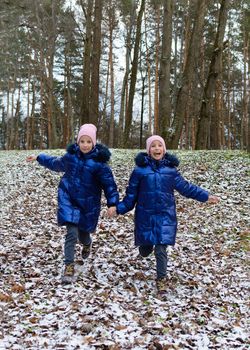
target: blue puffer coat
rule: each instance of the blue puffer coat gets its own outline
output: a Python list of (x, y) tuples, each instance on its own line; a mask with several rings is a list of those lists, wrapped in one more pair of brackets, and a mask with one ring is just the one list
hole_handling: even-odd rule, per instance
[(61, 157), (55, 157), (44, 154), (40, 154), (37, 159), (40, 164), (51, 170), (58, 172), (64, 172), (58, 187), (58, 224), (63, 225), (67, 223), (72, 223), (78, 225), (79, 229), (84, 232), (94, 232), (96, 228), (101, 206), (101, 199), (102, 189), (104, 191), (108, 207), (116, 205), (119, 200), (119, 196), (112, 172), (107, 162), (110, 158), (111, 154), (107, 147), (97, 144), (93, 150), (87, 154), (83, 154), (76, 143), (67, 147), (67, 153)]
[(128, 186), (126, 190), (126, 195), (122, 202), (117, 205), (117, 214), (123, 214), (131, 210), (136, 204), (135, 215), (135, 245), (140, 246), (162, 244), (175, 245), (177, 225), (176, 208), (174, 190), (176, 190), (185, 197), (194, 199), (203, 202), (208, 200), (208, 192), (195, 185), (188, 182), (182, 177), (176, 168), (179, 163), (178, 159), (174, 156), (166, 153), (163, 159), (159, 161), (154, 160), (145, 153), (140, 152), (135, 159), (136, 166), (131, 175)]

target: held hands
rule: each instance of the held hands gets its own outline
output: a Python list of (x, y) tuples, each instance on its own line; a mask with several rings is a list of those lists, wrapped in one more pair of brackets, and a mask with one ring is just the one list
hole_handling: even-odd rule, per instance
[(110, 207), (109, 207), (107, 211), (108, 217), (111, 218), (115, 216), (116, 215), (117, 215), (116, 211), (116, 207), (114, 206)]
[(209, 195), (209, 197), (207, 203), (213, 204), (217, 204), (220, 200), (220, 198), (216, 196), (212, 195)]
[(27, 157), (26, 160), (27, 162), (31, 162), (36, 160), (37, 158), (37, 156), (35, 155), (31, 155)]

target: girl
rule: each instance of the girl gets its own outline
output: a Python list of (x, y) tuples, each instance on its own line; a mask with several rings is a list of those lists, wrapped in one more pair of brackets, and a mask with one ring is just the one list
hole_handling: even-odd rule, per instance
[(80, 129), (77, 139), (77, 143), (69, 146), (65, 155), (61, 157), (55, 157), (44, 154), (34, 155), (27, 157), (27, 161), (32, 161), (37, 160), (39, 164), (51, 170), (64, 173), (59, 184), (58, 191), (58, 225), (66, 225), (67, 231), (65, 239), (64, 251), (65, 259), (65, 267), (62, 279), (62, 284), (71, 283), (74, 279), (74, 260), (75, 248), (78, 238), (82, 245), (82, 258), (85, 259), (89, 256), (92, 242), (91, 235), (96, 229), (101, 206), (101, 196), (103, 188), (107, 202), (108, 207), (115, 206), (119, 199), (119, 197), (111, 169), (107, 164), (111, 155), (110, 151), (104, 145), (96, 144), (96, 127), (92, 124), (84, 124)]
[(123, 214), (131, 210), (136, 206), (135, 215), (135, 245), (139, 247), (139, 252), (141, 256), (146, 257), (154, 251), (156, 262), (156, 267), (157, 275), (156, 284), (159, 294), (164, 294), (166, 290), (167, 260), (167, 246), (175, 244), (177, 225), (176, 210), (174, 190), (176, 190), (185, 197), (194, 199), (201, 202), (217, 203), (219, 199), (215, 196), (208, 195), (208, 192), (197, 186), (186, 181), (175, 168), (179, 165), (178, 159), (174, 156), (166, 152), (166, 147), (163, 138), (157, 135), (153, 135), (147, 139), (146, 144), (147, 153), (140, 152), (135, 159), (136, 166), (131, 175), (127, 189), (125, 198), (114, 208), (109, 208), (108, 213), (111, 218), (115, 213)]

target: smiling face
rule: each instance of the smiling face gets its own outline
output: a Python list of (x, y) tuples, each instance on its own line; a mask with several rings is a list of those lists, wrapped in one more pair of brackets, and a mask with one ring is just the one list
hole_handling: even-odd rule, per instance
[(81, 137), (78, 143), (78, 144), (82, 153), (87, 153), (91, 151), (93, 147), (93, 143), (91, 138), (89, 136), (85, 135), (81, 136)]
[(163, 158), (164, 154), (164, 148), (161, 142), (157, 140), (156, 140), (152, 142), (150, 146), (149, 153), (152, 158), (156, 160), (161, 160)]

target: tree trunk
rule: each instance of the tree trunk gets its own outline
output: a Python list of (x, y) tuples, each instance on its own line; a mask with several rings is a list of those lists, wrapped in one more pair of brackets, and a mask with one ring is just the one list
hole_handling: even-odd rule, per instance
[(6, 146), (7, 136), (6, 132), (7, 130), (7, 125), (5, 112), (5, 108), (3, 106), (2, 111), (2, 124), (1, 133), (2, 139), (1, 141), (2, 145), (2, 149), (5, 150), (6, 150)]
[(50, 139), (49, 148), (56, 148), (60, 145), (59, 140), (57, 133), (56, 120), (57, 116), (56, 111), (56, 102), (54, 98), (54, 90), (53, 92), (54, 84), (54, 66), (55, 50), (57, 34), (57, 16), (56, 9), (57, 3), (56, 5), (57, 0), (52, 0), (51, 5), (52, 12), (51, 17), (52, 28), (51, 33), (51, 39), (49, 42), (49, 69), (48, 67), (49, 75), (49, 99), (51, 114), (51, 135), (49, 135)]
[(32, 89), (32, 98), (31, 111), (30, 118), (31, 116), (30, 134), (31, 134), (30, 136), (29, 149), (34, 149), (34, 142), (35, 124), (35, 114), (36, 96), (35, 85), (35, 81), (32, 81), (32, 85), (31, 83)]
[(68, 106), (67, 90), (68, 78), (68, 70), (67, 53), (67, 49), (65, 50), (64, 61), (64, 103), (64, 107), (63, 126), (63, 132), (62, 147), (67, 144), (67, 142), (69, 135), (69, 125)]
[(160, 36), (159, 28), (160, 26), (160, 5), (156, 3), (156, 23), (157, 21), (156, 29), (156, 33), (155, 54), (155, 78), (154, 99), (154, 134), (159, 134), (159, 83), (159, 64)]
[(248, 78), (248, 71), (247, 67), (249, 67), (250, 65), (250, 57), (249, 52), (250, 54), (249, 41), (249, 33), (245, 27), (244, 29), (243, 37), (244, 47), (244, 75), (243, 80), (244, 78), (243, 95), (243, 108), (242, 127), (241, 131), (242, 137), (241, 147), (249, 152), (250, 152), (250, 121), (249, 100), (250, 82)]
[(142, 79), (142, 91), (141, 104), (141, 108), (140, 125), (140, 136), (139, 147), (140, 149), (144, 148), (142, 143), (143, 135), (143, 131), (144, 115), (144, 104), (145, 88), (145, 82), (146, 76), (142, 76), (141, 81)]
[[(55, 44), (57, 36), (57, 21), (58, 17), (56, 11), (56, 7), (57, 5), (56, 0), (51, 0), (51, 15), (48, 15), (45, 8), (46, 4), (40, 4), (36, 1), (34, 2), (35, 6), (35, 11), (38, 40), (39, 53), (38, 56), (40, 80), (44, 90), (41, 89), (41, 120), (43, 120), (42, 112), (45, 106), (47, 121), (47, 148), (54, 148), (58, 146), (58, 142), (56, 130), (56, 119), (54, 97), (53, 92), (54, 78), (53, 74), (54, 70)], [(44, 43), (43, 34), (49, 38), (47, 43)], [(46, 26), (45, 22), (40, 19), (46, 18), (50, 27)], [(42, 134), (41, 137), (41, 147), (43, 147), (44, 142)]]
[(72, 103), (71, 90), (71, 71), (72, 67), (71, 66), (71, 62), (68, 58), (70, 50), (69, 44), (67, 42), (67, 46), (65, 51), (64, 64), (64, 107), (63, 128), (63, 132), (62, 147), (65, 147), (69, 141), (73, 141), (74, 137), (73, 126)]
[(31, 132), (30, 127), (31, 123), (30, 112), (30, 88), (31, 82), (30, 69), (29, 67), (28, 74), (28, 79), (27, 96), (27, 109), (26, 126), (26, 149), (30, 149), (30, 144)]
[(7, 149), (14, 149), (15, 145), (15, 119), (14, 115), (15, 103), (16, 85), (16, 72), (14, 73), (13, 82), (13, 87), (11, 99), (11, 114), (9, 122), (10, 127), (10, 131), (9, 138), (10, 139), (9, 144), (9, 148)]
[(10, 78), (8, 78), (7, 96), (6, 99), (7, 106), (6, 115), (6, 149), (9, 150), (10, 148), (10, 125), (9, 121), (10, 115)]
[(16, 104), (15, 114), (14, 119), (14, 149), (20, 149), (20, 143), (19, 128), (20, 120), (21, 104), (20, 100), (21, 86), (21, 81), (19, 81), (18, 86), (18, 94)]
[(91, 83), (90, 106), (90, 120), (93, 124), (98, 125), (99, 115), (99, 72), (100, 68), (101, 46), (101, 39), (102, 41), (101, 33), (102, 11), (102, 0), (95, 0), (94, 19), (93, 45), (91, 65)]
[(118, 146), (121, 147), (122, 147), (124, 143), (123, 139), (124, 133), (124, 118), (126, 107), (126, 94), (128, 82), (129, 70), (127, 70), (127, 63), (126, 65), (125, 74), (123, 80), (121, 94), (120, 110), (119, 114), (118, 133)]
[[(145, 28), (145, 39), (146, 57), (147, 72), (148, 80), (148, 134), (151, 135), (152, 133), (152, 106), (151, 87), (151, 66), (149, 56), (148, 42), (147, 31), (147, 19), (145, 14), (144, 18)], [(146, 10), (145, 12), (147, 12)]]
[(232, 91), (231, 72), (231, 55), (230, 42), (229, 45), (227, 57), (227, 64), (228, 68), (227, 77), (227, 81), (226, 100), (227, 104), (225, 125), (227, 132), (227, 140), (226, 144), (228, 149), (231, 149), (232, 144), (231, 141), (231, 134), (232, 130), (231, 129), (232, 125), (231, 120), (231, 97)]
[(114, 17), (115, 15), (113, 10), (110, 6), (109, 31), (109, 62), (110, 72), (111, 84), (110, 88), (111, 94), (111, 108), (110, 119), (109, 140), (109, 147), (113, 148), (114, 144), (114, 77), (113, 56), (113, 32), (115, 19)]
[(40, 119), (41, 121), (40, 126), (41, 124), (40, 131), (40, 143), (39, 148), (42, 149), (44, 148), (45, 144), (45, 140), (47, 137), (47, 135), (46, 130), (47, 130), (45, 122), (45, 114), (46, 112), (44, 107), (45, 107), (44, 101), (45, 99), (44, 82), (44, 78), (42, 73), (41, 72), (40, 89)]
[(221, 0), (221, 5), (220, 10), (217, 30), (213, 53), (212, 56), (209, 69), (209, 73), (206, 84), (204, 90), (201, 108), (200, 114), (198, 122), (197, 133), (197, 138), (196, 149), (206, 149), (209, 145), (209, 120), (211, 116), (210, 110), (211, 110), (212, 97), (215, 90), (216, 81), (220, 75), (219, 66), (223, 50), (223, 40), (226, 26), (228, 9), (229, 0)]
[(128, 107), (126, 111), (125, 121), (124, 140), (124, 147), (128, 147), (129, 143), (129, 139), (132, 120), (133, 106), (135, 91), (136, 82), (138, 66), (138, 60), (140, 43), (141, 35), (141, 28), (142, 18), (145, 7), (145, 0), (142, 0), (137, 20), (136, 33), (135, 43), (134, 50), (134, 55), (132, 65), (131, 79), (130, 86), (128, 102)]
[[(177, 13), (177, 19), (173, 23), (175, 26), (173, 31), (174, 33), (174, 53), (175, 51), (174, 58), (174, 83), (172, 89), (172, 96), (174, 111), (173, 115), (175, 114), (177, 95), (178, 87), (180, 84), (179, 79), (180, 81), (180, 76), (179, 71), (183, 72), (185, 65), (187, 53), (189, 49), (189, 44), (191, 40), (191, 15), (188, 10), (188, 5), (189, 4), (185, 5), (185, 10), (180, 13), (179, 15), (177, 11), (178, 7), (175, 1), (174, 6), (173, 12)], [(182, 21), (183, 25), (181, 25), (181, 31), (178, 35), (179, 21)], [(183, 49), (185, 44), (185, 50)], [(170, 139), (170, 136), (167, 138)]]
[(222, 57), (220, 57), (220, 59), (218, 63), (218, 70), (219, 72), (218, 77), (215, 84), (215, 91), (214, 108), (211, 119), (211, 126), (210, 145), (211, 149), (220, 149), (221, 140), (220, 137), (220, 132), (222, 120), (222, 74), (221, 76), (222, 68)]
[(164, 1), (163, 31), (162, 40), (162, 49), (160, 65), (159, 90), (159, 114), (160, 128), (160, 132), (164, 139), (166, 139), (168, 135), (170, 125), (171, 111), (170, 86), (170, 77), (171, 55), (172, 29), (173, 4), (173, 0)]
[(177, 95), (176, 106), (175, 114), (172, 126), (171, 125), (172, 133), (169, 137), (168, 144), (170, 148), (178, 148), (178, 145), (182, 131), (185, 115), (185, 111), (189, 96), (192, 96), (192, 91), (190, 91), (190, 85), (191, 87), (195, 86), (197, 77), (196, 78), (197, 63), (199, 59), (200, 50), (203, 33), (204, 20), (206, 8), (206, 0), (201, 0), (196, 2), (196, 5), (194, 15), (195, 20), (191, 36), (191, 40), (187, 55), (186, 62), (182, 78), (182, 83)]
[[(101, 130), (99, 134), (100, 138), (105, 139), (105, 132), (107, 121), (107, 109), (109, 94), (109, 86), (110, 68), (110, 62), (108, 61), (107, 73), (106, 74), (105, 92), (103, 100), (103, 109), (101, 115), (101, 119), (99, 123), (99, 127)], [(110, 52), (109, 53), (110, 55)]]
[[(86, 23), (86, 32), (84, 42), (83, 68), (83, 83), (82, 96), (81, 113), (81, 117), (80, 124), (88, 123), (90, 120), (90, 114), (89, 105), (91, 91), (90, 93), (91, 88), (90, 77), (91, 72), (90, 67), (91, 58), (92, 36), (92, 22), (91, 20), (92, 16), (93, 0), (88, 0), (87, 11), (85, 15)], [(85, 10), (81, 1), (82, 9), (85, 14)]]
[[(127, 97), (126, 99), (127, 92), (129, 73), (130, 60), (131, 50), (131, 35), (132, 25), (128, 25), (130, 26), (127, 26), (126, 45), (126, 62), (125, 73), (123, 79), (121, 94), (120, 110), (119, 117), (118, 138), (118, 146), (123, 148), (124, 144), (124, 121), (127, 108)], [(134, 14), (134, 12), (132, 8), (130, 19)]]

